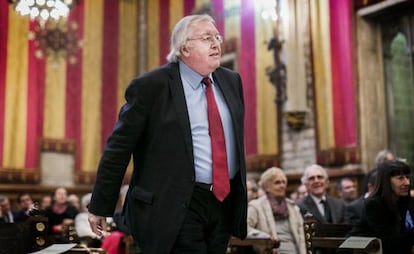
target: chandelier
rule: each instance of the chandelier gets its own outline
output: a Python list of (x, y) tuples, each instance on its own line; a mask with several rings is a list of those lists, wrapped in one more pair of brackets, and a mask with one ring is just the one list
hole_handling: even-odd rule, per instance
[(34, 28), (29, 34), (29, 39), (34, 41), (36, 46), (35, 57), (40, 59), (46, 56), (52, 56), (56, 59), (60, 57), (66, 58), (70, 64), (77, 64), (77, 59), (76, 54), (82, 46), (82, 41), (79, 37), (77, 33), (78, 27), (78, 23), (74, 21), (70, 22), (62, 20), (56, 22), (47, 22), (43, 27), (41, 24), (37, 24)]
[(51, 18), (57, 20), (63, 17), (67, 17), (71, 8), (72, 8), (77, 4), (79, 0), (8, 0), (8, 2), (15, 5), (15, 9), (20, 15), (24, 16), (29, 15), (31, 19), (38, 19), (41, 21), (45, 22)]

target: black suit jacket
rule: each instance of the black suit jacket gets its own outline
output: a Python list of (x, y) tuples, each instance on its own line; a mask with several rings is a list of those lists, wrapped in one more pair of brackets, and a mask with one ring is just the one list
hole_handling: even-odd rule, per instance
[(345, 223), (350, 224), (356, 224), (360, 219), (362, 215), (362, 211), (364, 207), (365, 198), (362, 196), (361, 197), (353, 201), (348, 205), (346, 206), (345, 213)]
[[(327, 196), (326, 195), (326, 200), (330, 210), (331, 214), (332, 223), (344, 223), (344, 214), (345, 206), (344, 201)], [(324, 223), (328, 223), (325, 218), (319, 211), (317, 207), (317, 206), (313, 200), (310, 195), (307, 195), (303, 200), (298, 203), (298, 205), (302, 214), (303, 215), (304, 215), (308, 212), (312, 214), (315, 220), (318, 222)]]
[[(381, 198), (376, 196), (377, 197), (368, 198), (364, 203), (361, 218), (355, 226), (349, 236), (355, 236), (376, 237), (381, 239), (383, 252), (385, 254), (411, 254), (411, 250), (414, 243), (414, 230), (409, 231), (405, 228), (406, 210), (401, 209), (401, 206), (397, 205), (396, 209), (400, 209), (400, 215), (395, 215), (384, 203)], [(412, 204), (409, 209), (411, 218), (414, 218), (414, 212)]]
[[(89, 209), (94, 214), (104, 216), (112, 216), (117, 202), (119, 190), (131, 155), (133, 155), (134, 167), (124, 209), (127, 221), (133, 236), (144, 253), (169, 253), (182, 224), (193, 192), (195, 177), (192, 136), (184, 92), (179, 72), (178, 63), (170, 63), (133, 80), (127, 89), (125, 95), (127, 103), (121, 109), (118, 120), (108, 140), (99, 165), (97, 176)], [(244, 104), (241, 80), (239, 74), (224, 68), (219, 67), (213, 74), (213, 78), (217, 83), (221, 90), (230, 112), (236, 142), (237, 162), (239, 166), (239, 172), (233, 180), (231, 192), (228, 198), (232, 208), (232, 235), (245, 239), (247, 228), (246, 222), (247, 216), (246, 172), (243, 141), (244, 135)]]
[[(19, 222), (21, 221), (19, 216), (20, 216), (18, 212), (13, 210), (9, 212), (10, 214), (5, 214), (2, 215), (2, 217), (0, 217), (0, 223), (11, 223)], [(9, 217), (11, 213), (12, 218), (13, 216), (13, 222), (10, 221), (9, 218)]]

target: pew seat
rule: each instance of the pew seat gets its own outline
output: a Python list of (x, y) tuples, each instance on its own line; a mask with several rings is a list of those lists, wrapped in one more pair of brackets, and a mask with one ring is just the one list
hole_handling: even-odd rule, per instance
[(304, 227), (305, 238), (307, 251), (308, 254), (322, 253), (326, 254), (335, 253), (341, 244), (347, 239), (346, 236), (348, 232), (352, 229), (353, 225), (349, 224), (338, 224), (318, 223), (312, 218), (305, 218)]
[(267, 238), (248, 238), (244, 240), (239, 239), (234, 237), (232, 237), (229, 242), (228, 246), (228, 250), (227, 253), (230, 254), (236, 254), (249, 253), (253, 250), (258, 254), (263, 254), (272, 253), (272, 249), (274, 248), (278, 248), (280, 244), (278, 241)]
[[(265, 254), (272, 253), (272, 248), (278, 248), (280, 244), (278, 241), (267, 238), (265, 239), (258, 238), (241, 240), (237, 238), (232, 237), (229, 242), (226, 254), (250, 254), (253, 250), (258, 254)], [(122, 240), (122, 244), (125, 246), (125, 250), (126, 254), (134, 254), (141, 253), (139, 249), (136, 245), (133, 239), (130, 235), (125, 235)]]

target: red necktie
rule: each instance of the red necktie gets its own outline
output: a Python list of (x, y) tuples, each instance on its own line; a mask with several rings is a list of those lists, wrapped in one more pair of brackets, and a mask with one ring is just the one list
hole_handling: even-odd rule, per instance
[(206, 77), (202, 81), (206, 86), (206, 95), (208, 112), (209, 132), (211, 140), (212, 158), (212, 165), (213, 185), (212, 189), (213, 193), (219, 201), (223, 201), (230, 191), (229, 177), (224, 133), (222, 124), (220, 116), (217, 105), (215, 100), (212, 86), (210, 78)]

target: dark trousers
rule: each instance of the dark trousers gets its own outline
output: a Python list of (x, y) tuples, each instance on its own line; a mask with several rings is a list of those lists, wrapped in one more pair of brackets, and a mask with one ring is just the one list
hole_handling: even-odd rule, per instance
[(226, 253), (228, 242), (230, 238), (230, 208), (227, 198), (223, 202), (219, 202), (208, 188), (202, 188), (196, 184), (190, 204), (184, 221), (172, 250), (171, 253), (178, 254), (192, 253), (203, 254), (217, 254)]

